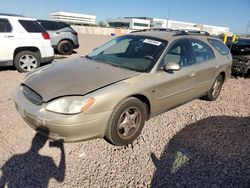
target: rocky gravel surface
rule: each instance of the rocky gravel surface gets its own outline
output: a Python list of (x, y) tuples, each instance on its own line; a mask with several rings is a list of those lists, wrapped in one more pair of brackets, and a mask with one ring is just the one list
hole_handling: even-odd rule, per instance
[[(36, 134), (21, 118), (16, 111), (13, 99), (13, 92), (25, 75), (13, 70), (2, 68), (0, 74), (0, 188), (6, 185), (10, 187), (250, 187), (250, 79), (232, 78), (226, 82), (219, 98), (213, 102), (202, 101), (197, 99), (187, 104), (158, 116), (148, 121), (138, 139), (126, 147), (116, 147), (109, 144), (103, 139), (99, 139), (78, 143), (56, 144)], [(79, 36), (82, 46), (73, 56), (84, 55), (99, 44), (107, 41), (111, 37), (95, 36)], [(92, 43), (87, 47), (83, 45)]]

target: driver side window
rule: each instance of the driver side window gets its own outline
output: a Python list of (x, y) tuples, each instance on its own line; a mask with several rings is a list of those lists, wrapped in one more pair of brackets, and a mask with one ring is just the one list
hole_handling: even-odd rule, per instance
[(180, 65), (182, 67), (190, 65), (190, 57), (188, 47), (188, 42), (185, 38), (184, 40), (180, 40), (176, 42), (171, 46), (170, 47), (168, 51), (163, 59), (162, 64), (161, 62), (161, 67), (166, 65), (170, 62), (176, 63)]

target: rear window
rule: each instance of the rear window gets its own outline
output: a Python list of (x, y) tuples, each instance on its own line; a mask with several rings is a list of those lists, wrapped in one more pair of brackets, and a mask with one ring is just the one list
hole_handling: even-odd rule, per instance
[(195, 62), (197, 63), (201, 63), (202, 62), (207, 61), (214, 58), (215, 57), (213, 51), (211, 47), (210, 47), (205, 43), (197, 39), (192, 39), (191, 43), (192, 45), (193, 50), (195, 58)]
[(229, 52), (229, 51), (225, 44), (218, 40), (213, 39), (209, 38), (211, 39), (208, 39), (208, 41), (219, 53), (223, 55), (227, 55)]
[(7, 33), (12, 31), (11, 25), (10, 24), (8, 20), (6, 19), (0, 19), (0, 33)]
[(27, 32), (32, 33), (40, 33), (44, 32), (44, 30), (39, 24), (37, 21), (29, 20), (19, 20), (19, 22), (24, 28)]
[(57, 30), (62, 29), (68, 27), (69, 27), (69, 25), (65, 23), (61, 22), (48, 21), (44, 20), (38, 20), (38, 21), (42, 26), (43, 27), (45, 28), (43, 29), (54, 31), (52, 30)]

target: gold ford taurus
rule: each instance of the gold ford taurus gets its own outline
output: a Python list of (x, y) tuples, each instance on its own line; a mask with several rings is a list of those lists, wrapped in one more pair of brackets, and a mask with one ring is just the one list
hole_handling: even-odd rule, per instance
[(73, 60), (68, 60), (43, 67), (27, 75), (25, 79), (17, 89), (15, 95), (16, 108), (24, 120), (34, 129), (43, 134), (43, 130), (47, 130), (51, 139), (69, 142), (105, 137), (109, 141), (116, 145), (127, 145), (137, 138), (145, 124), (145, 120), (197, 98), (202, 98), (212, 101), (218, 97), (223, 83), (230, 74), (232, 58), (227, 47), (219, 40), (210, 36), (194, 35), (178, 31), (144, 31), (118, 37), (91, 52), (88, 56)]

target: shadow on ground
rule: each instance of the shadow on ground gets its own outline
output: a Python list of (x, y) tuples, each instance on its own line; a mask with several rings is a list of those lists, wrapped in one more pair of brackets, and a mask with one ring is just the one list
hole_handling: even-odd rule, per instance
[(5, 67), (0, 67), (0, 71), (15, 71), (16, 70), (14, 66), (3, 66)]
[(48, 187), (48, 185), (50, 178), (55, 178), (57, 181), (62, 182), (65, 176), (65, 158), (64, 147), (62, 143), (56, 142), (52, 142), (51, 146), (58, 147), (61, 151), (61, 159), (58, 167), (54, 162), (52, 158), (47, 156), (43, 156), (39, 154), (39, 150), (44, 146), (47, 141), (47, 137), (42, 136), (37, 133), (33, 139), (31, 148), (26, 153), (13, 155), (1, 168), (2, 174), (0, 178), (0, 188), (7, 186), (11, 188), (18, 187)]
[[(13, 66), (2, 66), (4, 67), (0, 67), (0, 71), (17, 71), (15, 67)], [(51, 62), (41, 63), (40, 66), (41, 67), (45, 66), (52, 63), (52, 60)]]
[(152, 153), (151, 156), (156, 168), (151, 184), (152, 187), (250, 187), (250, 117), (239, 117), (217, 116), (215, 117), (210, 117), (186, 126), (183, 130), (176, 134), (170, 141), (159, 159)]

